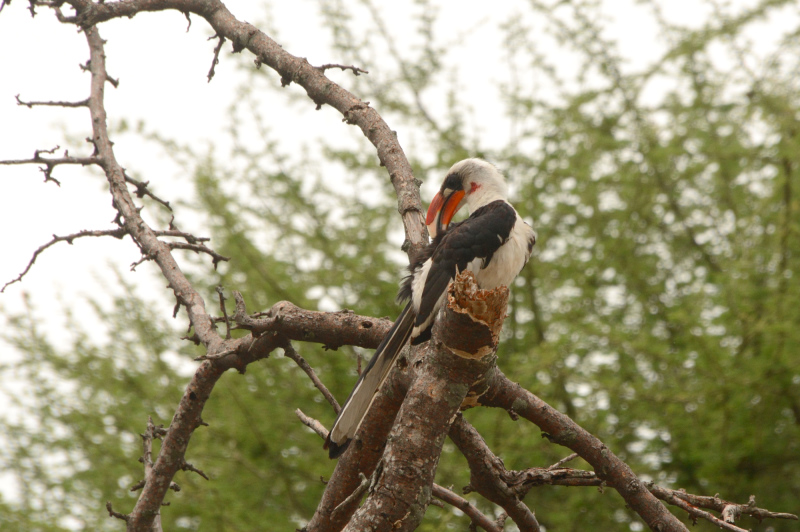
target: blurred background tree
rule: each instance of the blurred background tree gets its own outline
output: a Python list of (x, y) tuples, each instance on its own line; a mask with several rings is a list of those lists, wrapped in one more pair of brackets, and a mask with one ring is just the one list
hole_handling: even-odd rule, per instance
[[(472, 34), (469, 27), (446, 32), (433, 2), (418, 1), (413, 5), (414, 37), (402, 45), (378, 2), (319, 2), (320, 28), (330, 34), (331, 56), (371, 71), (350, 81), (354, 93), (372, 104), (400, 133), (418, 179), (438, 183), (449, 165), (467, 156), (487, 157), (510, 178), (516, 208), (538, 228), (536, 255), (515, 284), (498, 365), (511, 377), (597, 435), (641, 476), (667, 486), (743, 502), (756, 493), (760, 507), (797, 513), (800, 496), (800, 81), (800, 7), (789, 1), (702, 5), (702, 19), (687, 27), (670, 22), (658, 0), (638, 2), (665, 44), (663, 53), (634, 68), (607, 25), (614, 2), (521, 2), (500, 29), (503, 46), (491, 52), (509, 73), (487, 102), (471, 100), (464, 74), (448, 66), (447, 55)], [(195, 211), (210, 230), (215, 250), (234, 259), (217, 273), (197, 259), (194, 280), (209, 300), (217, 284), (242, 291), (252, 312), (285, 299), (307, 308), (393, 317), (399, 309), (392, 302), (405, 259), (399, 249), (402, 233), (390, 184), (366, 140), (348, 129), (341, 139), (311, 138), (301, 148), (281, 142), (281, 125), (270, 122), (270, 108), (302, 96), (282, 91), (277, 77), (241, 62), (247, 76), (230, 105), (230, 153), (203, 152), (137, 129), (129, 132), (160, 143), (192, 175), (195, 194), (179, 209)], [(134, 499), (128, 488), (140, 479), (141, 432), (148, 415), (166, 425), (183, 388), (193, 350), (125, 275), (117, 275), (123, 293), (109, 306), (93, 305), (107, 340), (87, 334), (94, 320), (65, 314), (72, 341), (56, 343), (39, 324), (35, 307), (23, 315), (6, 313), (3, 340), (23, 355), (22, 362), (3, 365), (3, 378), (25, 383), (25, 392), (0, 423), (9, 445), (0, 451), (5, 471), (20, 486), (20, 502), (0, 505), (2, 530), (119, 529), (104, 513), (105, 501), (126, 509)], [(184, 474), (163, 518), (165, 530), (292, 530), (311, 517), (332, 469), (317, 438), (294, 418), (295, 407), (330, 425), (334, 414), (293, 362), (277, 356), (221, 380), (203, 414), (210, 426), (195, 433), (187, 457), (212, 480)], [(642, 530), (642, 525), (618, 497), (591, 489), (547, 487), (531, 491), (528, 501), (547, 530)], [(511, 422), (505, 413), (483, 409), (465, 413), (510, 469), (550, 465), (568, 453), (546, 441), (532, 425)], [(330, 352), (313, 344), (296, 345), (339, 399), (345, 398), (356, 377), (356, 357), (371, 355), (349, 347)], [(465, 461), (446, 443), (436, 482), (458, 488), (469, 483)], [(469, 521), (455, 511), (431, 506), (422, 530), (464, 529)], [(775, 24), (774, 43), (755, 46), (749, 33), (759, 24)], [(483, 105), (503, 106), (491, 127), (476, 124), (474, 109)], [(798, 530), (795, 522), (770, 522), (761, 529)], [(493, 507), (477, 497), (471, 500), (491, 515)], [(478, 60), (466, 78), (483, 75)]]

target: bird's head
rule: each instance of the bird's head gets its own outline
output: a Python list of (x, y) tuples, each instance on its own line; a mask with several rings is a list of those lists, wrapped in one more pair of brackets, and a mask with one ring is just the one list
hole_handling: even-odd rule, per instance
[(497, 200), (507, 200), (508, 195), (506, 182), (502, 174), (491, 164), (481, 159), (473, 158), (463, 160), (453, 165), (449, 171), (439, 191), (431, 202), (427, 213), (426, 224), (432, 239), (446, 230), (456, 212), (466, 203), (470, 214), (482, 206)]

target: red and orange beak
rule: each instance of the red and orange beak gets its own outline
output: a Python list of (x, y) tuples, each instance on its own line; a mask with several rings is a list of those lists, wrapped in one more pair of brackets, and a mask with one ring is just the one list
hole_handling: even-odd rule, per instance
[(450, 194), (445, 198), (441, 192), (438, 192), (431, 202), (426, 217), (426, 223), (430, 236), (434, 238), (445, 231), (450, 223), (454, 215), (458, 210), (465, 195), (464, 190), (456, 190)]

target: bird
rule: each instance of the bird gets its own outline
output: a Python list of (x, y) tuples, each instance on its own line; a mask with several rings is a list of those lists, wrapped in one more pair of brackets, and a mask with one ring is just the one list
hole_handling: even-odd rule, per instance
[[(508, 191), (505, 178), (495, 166), (483, 159), (471, 158), (456, 163), (451, 167), (427, 211), (426, 224), (433, 241), (410, 262), (408, 275), (402, 282), (396, 299), (407, 304), (376, 350), (340, 411), (324, 443), (331, 459), (339, 457), (346, 450), (403, 348), (409, 343), (417, 345), (431, 338), (433, 324), (444, 300), (449, 283), (461, 272), (469, 270), (474, 273), (479, 288), (490, 289), (510, 285), (528, 261), (537, 237), (533, 228), (524, 221), (508, 201)], [(464, 221), (451, 223), (454, 215), (465, 204), (470, 214)]]

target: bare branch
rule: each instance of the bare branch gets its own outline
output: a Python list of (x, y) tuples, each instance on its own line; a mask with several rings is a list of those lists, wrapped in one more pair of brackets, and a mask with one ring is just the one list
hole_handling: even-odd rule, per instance
[(239, 292), (234, 290), (233, 295), (236, 302), (236, 310), (233, 318), (240, 328), (249, 330), (257, 337), (268, 332), (278, 332), (292, 341), (310, 341), (320, 343), (329, 349), (336, 349), (343, 344), (375, 349), (393, 324), (390, 320), (357, 315), (348, 310), (328, 313), (304, 310), (287, 301), (278, 302), (267, 312), (263, 314), (264, 318), (253, 318), (248, 316), (243, 297)]
[(136, 186), (136, 196), (141, 199), (145, 196), (149, 197), (165, 206), (168, 210), (172, 211), (169, 201), (163, 200), (156, 196), (148, 189), (149, 181), (142, 182), (135, 179), (131, 177), (125, 173), (125, 181)]
[(39, 255), (47, 249), (59, 242), (66, 242), (71, 245), (75, 239), (86, 237), (94, 237), (111, 236), (115, 238), (121, 239), (127, 234), (127, 230), (123, 228), (109, 230), (86, 230), (76, 233), (64, 236), (53, 235), (53, 238), (47, 243), (37, 248), (27, 266), (21, 274), (16, 278), (8, 282), (0, 289), (1, 294), (8, 286), (21, 281), (24, 276), (29, 272)]
[(479, 290), (472, 272), (466, 271), (458, 275), (447, 291), (447, 303), (434, 326), (433, 335), (423, 357), (417, 361), (416, 376), (409, 389), (387, 443), (382, 462), (393, 464), (402, 463), (403, 467), (385, 468), (380, 476), (373, 491), (344, 529), (350, 531), (388, 527), (401, 531), (417, 529), (429, 500), (423, 495), (430, 493), (442, 446), (455, 415), (473, 384), (485, 381), (496, 360), (495, 354), (507, 308), (508, 288), (502, 287), (492, 290)]
[(106, 504), (106, 508), (108, 512), (110, 517), (114, 517), (121, 520), (128, 522), (130, 518), (129, 514), (124, 514), (114, 511), (112, 505), (109, 500)]
[(230, 260), (230, 257), (226, 257), (219, 254), (210, 248), (209, 248), (203, 244), (198, 244), (179, 242), (168, 242), (167, 244), (170, 249), (177, 249), (193, 251), (196, 253), (205, 253), (212, 257), (212, 264), (216, 270), (218, 263), (224, 261), (226, 262)]
[(20, 99), (19, 94), (15, 96), (18, 105), (30, 108), (37, 106), (51, 106), (71, 108), (84, 107), (88, 107), (88, 98), (79, 102), (57, 101), (29, 101), (27, 102)]
[(308, 416), (304, 413), (298, 408), (295, 411), (296, 416), (300, 419), (302, 423), (313, 430), (323, 441), (327, 438), (328, 434), (328, 430), (317, 420)]
[(186, 471), (191, 471), (196, 473), (200, 476), (206, 480), (210, 480), (208, 476), (201, 470), (195, 467), (191, 463), (184, 461), (182, 467), (181, 465), (181, 470)]
[[(501, 532), (502, 528), (489, 519), (467, 500), (459, 496), (450, 490), (434, 483), (432, 487), (432, 495), (464, 512), (475, 524), (488, 532)], [(334, 514), (340, 513), (340, 511), (359, 499), (366, 491), (369, 486), (370, 482), (363, 473), (359, 473), (360, 484), (348, 497), (333, 510)], [(295, 413), (300, 420), (311, 429), (324, 441), (328, 435), (328, 431), (319, 421), (304, 414), (300, 409), (296, 409)]]
[(470, 518), (473, 524), (479, 526), (488, 532), (502, 532), (502, 528), (488, 518), (473, 505), (468, 501), (455, 493), (435, 483), (432, 488), (432, 495), (457, 508)]
[(347, 70), (351, 70), (355, 76), (359, 76), (361, 74), (368, 74), (369, 72), (365, 70), (358, 67), (352, 66), (348, 66), (337, 64), (325, 64), (314, 68), (318, 70), (324, 74), (325, 70), (329, 69), (338, 68), (343, 71)]
[(286, 339), (281, 346), (283, 348), (285, 356), (295, 361), (300, 368), (306, 373), (313, 383), (333, 408), (337, 414), (341, 411), (341, 407), (335, 398), (320, 380), (314, 371), (304, 358), (298, 354), (288, 339)]
[(578, 453), (573, 453), (560, 460), (554, 464), (548, 467), (547, 470), (553, 470), (558, 469), (564, 464), (578, 457)]
[(220, 309), (223, 315), (224, 321), (226, 325), (226, 339), (231, 339), (231, 324), (227, 312), (225, 305), (226, 298), (224, 296), (224, 291), (222, 286), (217, 286), (216, 290), (219, 296), (219, 303)]
[[(664, 501), (681, 507), (688, 512), (693, 508), (703, 508), (719, 512), (725, 523), (732, 523), (741, 515), (748, 515), (760, 521), (771, 518), (775, 519), (798, 520), (798, 515), (787, 513), (772, 512), (755, 506), (755, 497), (751, 496), (748, 504), (739, 504), (721, 499), (717, 496), (702, 496), (690, 494), (682, 490), (674, 490), (650, 484), (648, 488), (655, 496)], [(674, 501), (684, 501), (689, 505), (688, 509)], [(723, 527), (719, 523), (713, 522), (719, 526)], [(705, 519), (707, 517), (696, 515)]]
[(84, 157), (73, 157), (68, 155), (68, 150), (65, 150), (63, 157), (48, 158), (40, 156), (43, 154), (53, 154), (59, 149), (59, 145), (54, 148), (49, 150), (35, 150), (33, 158), (28, 159), (6, 160), (0, 160), (0, 165), (44, 164), (45, 166), (39, 169), (45, 174), (45, 182), (51, 181), (60, 187), (60, 182), (51, 175), (56, 166), (63, 165), (78, 165), (85, 166), (98, 163), (96, 156)]
[[(140, 460), (143, 464), (144, 468), (144, 476), (142, 490), (154, 476), (152, 453), (152, 444), (154, 439), (160, 439), (164, 432), (163, 427), (156, 427), (151, 418), (149, 415), (146, 429), (144, 433), (140, 435), (142, 439), (143, 453)], [(162, 529), (160, 512), (157, 511), (150, 529), (154, 532), (160, 532)], [(174, 483), (170, 483), (170, 487), (175, 491), (181, 491)]]
[[(215, 70), (216, 66), (219, 62), (219, 55), (222, 47), (225, 41), (226, 40), (224, 36), (214, 35), (207, 40), (211, 40), (215, 38), (219, 38), (219, 41), (217, 45), (214, 50), (214, 55), (210, 69), (207, 76), (209, 84), (213, 78), (215, 74)], [(185, 13), (187, 20), (189, 17), (188, 13)], [(187, 30), (188, 33), (188, 27)]]

